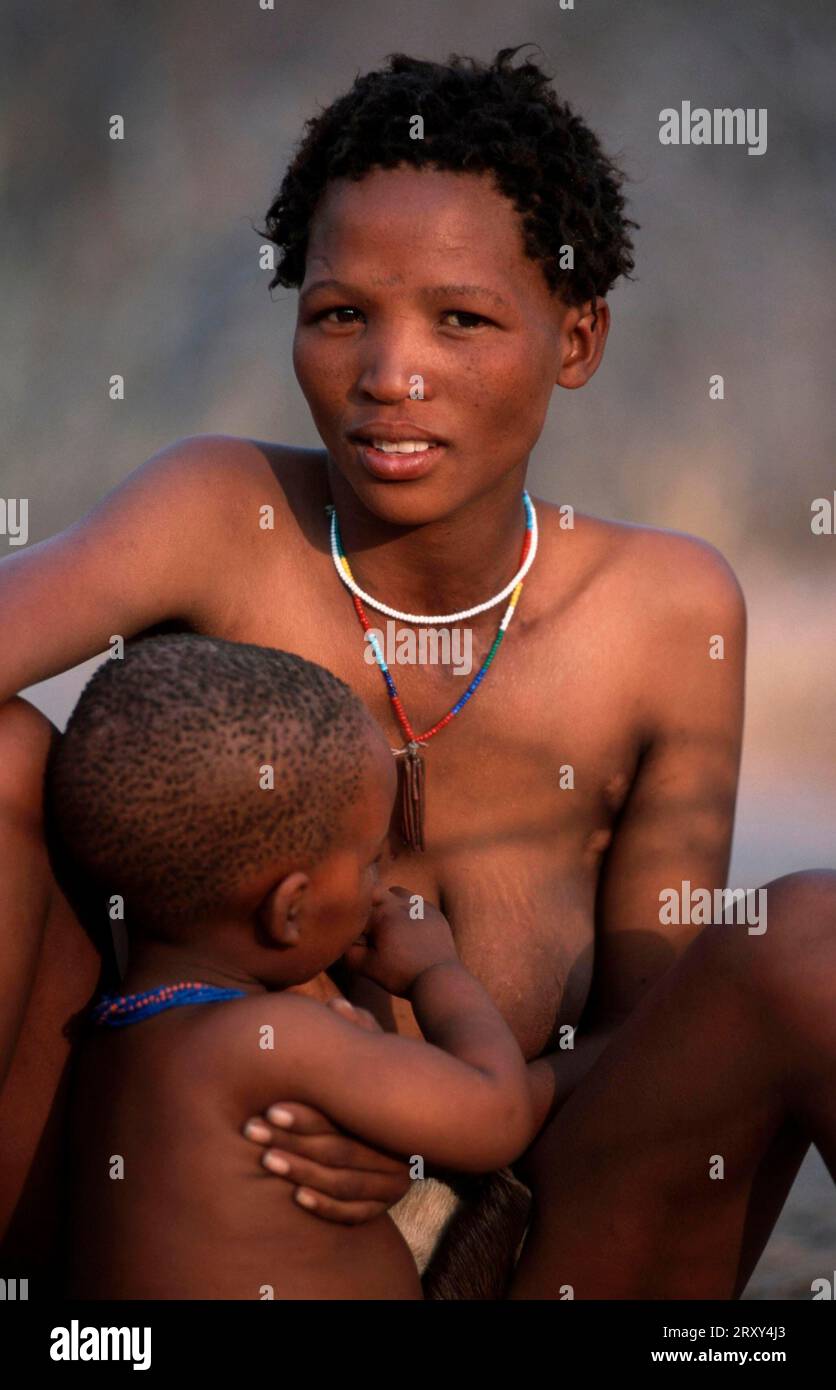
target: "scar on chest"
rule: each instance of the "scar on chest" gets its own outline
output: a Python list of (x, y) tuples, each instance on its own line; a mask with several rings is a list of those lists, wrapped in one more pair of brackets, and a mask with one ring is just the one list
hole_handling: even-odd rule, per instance
[[(615, 817), (622, 807), (630, 785), (630, 780), (626, 772), (620, 771), (608, 778), (601, 788), (601, 798), (607, 811)], [(609, 825), (592, 830), (583, 842), (585, 851), (594, 855), (603, 854), (612, 842), (614, 832)]]
[(584, 848), (586, 852), (594, 854), (601, 854), (607, 849), (613, 837), (611, 828), (599, 828), (592, 831), (586, 838), (584, 844)]
[(615, 809), (619, 809), (629, 788), (630, 782), (626, 773), (618, 772), (608, 779), (604, 784), (602, 791), (603, 798), (608, 807)]

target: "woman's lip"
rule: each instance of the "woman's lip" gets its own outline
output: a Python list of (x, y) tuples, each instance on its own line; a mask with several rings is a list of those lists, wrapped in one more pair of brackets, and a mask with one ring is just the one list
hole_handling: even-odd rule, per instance
[(363, 465), (374, 477), (383, 480), (412, 480), (425, 476), (431, 469), (447, 445), (435, 443), (425, 450), (407, 454), (389, 453), (376, 449), (370, 443), (354, 439), (353, 442)]

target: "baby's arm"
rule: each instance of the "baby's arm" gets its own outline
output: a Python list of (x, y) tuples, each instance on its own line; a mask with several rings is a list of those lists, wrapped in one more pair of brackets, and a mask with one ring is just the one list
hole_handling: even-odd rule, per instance
[(435, 1166), (472, 1171), (490, 1171), (511, 1162), (530, 1142), (534, 1128), (528, 1071), (516, 1040), (485, 990), (457, 959), (447, 920), (427, 903), (423, 921), (411, 921), (405, 909), (410, 899), (405, 890), (378, 891), (378, 900), (362, 946), (351, 947), (346, 959), (392, 992), (409, 999), (426, 1042), (382, 1032), (361, 1030), (318, 1002), (294, 994), (260, 996), (246, 1007), (268, 1020), (274, 1011), (275, 1052), (260, 1055), (273, 1061), (258, 1062), (254, 1055), (256, 1033), (231, 1009), (223, 1021), (231, 1036), (220, 1041), (219, 1054), (228, 1053), (244, 1086), (251, 1114), (270, 1103), (277, 1094), (315, 1106), (340, 1126), (368, 1142), (399, 1154), (418, 1154)]
[[(489, 1172), (510, 1162), (530, 1143), (533, 1127), (527, 1069), (515, 1039), (481, 986), (459, 962), (449, 961), (432, 966), (418, 978), (408, 996), (428, 1042), (360, 1030), (323, 1004), (298, 995), (267, 996), (259, 1012), (265, 1022), (274, 1022), (275, 1052), (257, 1052), (257, 1032), (239, 1024), (234, 1037), (227, 1034), (221, 1049), (245, 1085), (251, 1113), (270, 1104), (277, 1094), (315, 1106), (343, 1128), (374, 1145), (399, 1154), (417, 1154), (438, 1167)], [(265, 1067), (265, 1059), (274, 1059), (272, 1068)]]

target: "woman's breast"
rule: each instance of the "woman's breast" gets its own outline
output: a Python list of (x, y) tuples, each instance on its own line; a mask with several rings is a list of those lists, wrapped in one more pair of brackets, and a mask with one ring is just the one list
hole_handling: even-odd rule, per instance
[[(493, 845), (482, 853), (468, 847), (467, 861), (446, 857), (443, 861), (428, 855), (412, 860), (408, 868), (399, 858), (381, 881), (404, 884), (441, 908), (449, 920), (461, 961), (484, 986), (510, 1025), (529, 1060), (557, 1045), (562, 1025), (576, 1026), (590, 990), (594, 952), (593, 913), (595, 874), (580, 871), (553, 845), (546, 854), (536, 846)], [(370, 982), (356, 977), (347, 993), (358, 1005), (372, 1009), (383, 1025), (406, 1035), (421, 1036), (410, 1005), (406, 1000), (392, 998)]]
[(590, 990), (594, 953), (594, 882), (574, 872), (552, 848), (547, 864), (533, 847), (520, 852), (494, 847), (484, 860), (474, 859), (460, 872), (449, 875), (441, 887), (442, 907), (451, 923), (461, 961), (484, 985), (513, 1030), (525, 1055), (531, 1060), (557, 1043), (562, 1025), (576, 1026)]

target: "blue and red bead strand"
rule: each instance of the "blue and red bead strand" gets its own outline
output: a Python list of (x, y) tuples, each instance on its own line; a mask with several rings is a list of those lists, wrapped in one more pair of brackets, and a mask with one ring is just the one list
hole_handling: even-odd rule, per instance
[(246, 991), (187, 981), (158, 987), (152, 990), (126, 995), (104, 995), (90, 1011), (90, 1020), (95, 1026), (124, 1027), (168, 1009), (180, 1005), (216, 1002), (244, 996)]

